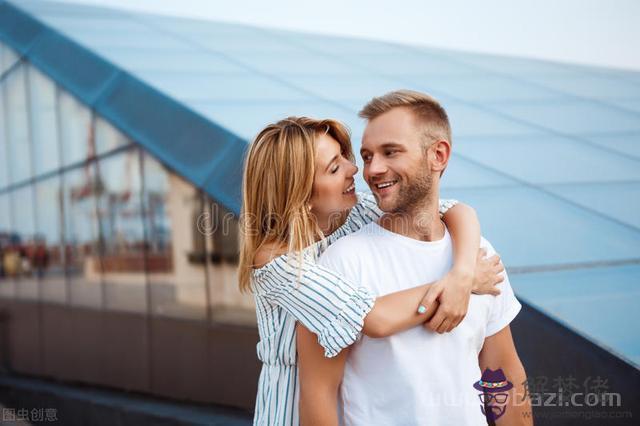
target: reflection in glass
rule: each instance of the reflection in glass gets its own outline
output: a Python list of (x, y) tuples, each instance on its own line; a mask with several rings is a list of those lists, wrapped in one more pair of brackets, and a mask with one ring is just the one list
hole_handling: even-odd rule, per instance
[(146, 153), (143, 157), (145, 229), (147, 237), (147, 268), (152, 314), (158, 315), (205, 320), (207, 312), (207, 293), (204, 263), (204, 236), (195, 231), (197, 221), (202, 211), (202, 199), (199, 191), (189, 183), (169, 172), (159, 163)]
[(9, 184), (8, 165), (7, 152), (8, 154), (8, 131), (4, 105), (4, 97), (5, 85), (0, 81), (0, 191)]
[(18, 57), (14, 50), (5, 45), (0, 42), (0, 75), (8, 71), (10, 67), (18, 61)]
[(31, 165), (29, 131), (29, 124), (27, 112), (26, 79), (26, 67), (22, 65), (10, 73), (3, 83), (4, 89), (4, 99), (5, 117), (7, 130), (8, 146), (9, 174), (12, 182), (21, 182), (31, 177)]
[(117, 129), (108, 122), (100, 117), (96, 117), (95, 126), (95, 137), (96, 151), (97, 155), (105, 153), (129, 143), (129, 140)]
[(35, 185), (36, 197), (36, 207), (35, 211), (36, 221), (36, 236), (33, 257), (33, 266), (36, 276), (40, 279), (42, 296), (44, 300), (62, 303), (67, 303), (67, 292), (64, 265), (64, 255), (62, 219), (63, 197), (60, 176), (53, 177), (39, 182)]
[(0, 297), (10, 298), (14, 297), (15, 291), (14, 281), (18, 271), (19, 257), (16, 250), (17, 240), (17, 236), (12, 232), (11, 225), (10, 197), (8, 193), (0, 193)]
[(29, 65), (27, 74), (29, 84), (31, 132), (34, 172), (35, 176), (60, 168), (57, 121), (56, 120), (56, 88), (54, 83), (35, 68)]
[(63, 161), (63, 165), (69, 165), (80, 162), (95, 154), (95, 142), (94, 140), (91, 119), (91, 111), (68, 93), (64, 91), (59, 91), (58, 101), (60, 130), (60, 136), (62, 145)]
[(145, 271), (145, 243), (142, 219), (140, 162), (138, 149), (132, 149), (99, 161), (97, 165), (98, 179), (102, 184), (102, 190), (98, 199), (98, 217), (103, 238), (101, 254), (103, 277), (105, 288), (105, 308), (143, 313), (147, 312), (147, 281)]
[(103, 304), (101, 272), (101, 265), (99, 255), (99, 232), (96, 211), (96, 203), (103, 191), (103, 184), (95, 177), (95, 163), (67, 172), (63, 175), (64, 231), (66, 270), (69, 282), (69, 301), (73, 305), (97, 308), (102, 308)]
[(249, 294), (243, 294), (239, 291), (237, 271), (239, 252), (239, 225), (237, 217), (218, 203), (207, 197), (207, 202), (205, 220), (201, 222), (201, 230), (207, 236), (208, 272), (210, 279), (210, 303), (212, 311), (212, 321), (217, 322), (251, 324), (255, 324), (255, 313), (253, 297)]
[(29, 185), (20, 188), (11, 192), (12, 221), (13, 229), (16, 235), (16, 240), (13, 246), (13, 256), (18, 256), (12, 260), (12, 269), (11, 273), (16, 277), (16, 296), (19, 298), (37, 300), (39, 296), (38, 291), (38, 269), (36, 257), (36, 240), (33, 195), (33, 186)]

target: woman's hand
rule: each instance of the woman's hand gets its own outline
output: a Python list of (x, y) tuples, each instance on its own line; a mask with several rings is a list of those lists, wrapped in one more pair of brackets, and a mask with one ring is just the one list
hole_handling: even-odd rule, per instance
[(497, 287), (498, 284), (504, 281), (504, 267), (501, 261), (500, 256), (496, 254), (486, 259), (486, 249), (481, 248), (478, 253), (475, 272), (473, 280), (472, 292), (475, 294), (488, 294), (496, 296), (500, 294), (500, 291)]
[[(440, 334), (451, 331), (460, 324), (466, 315), (471, 293), (482, 294), (499, 295), (500, 291), (496, 286), (504, 280), (503, 272), (504, 268), (500, 258), (497, 254), (486, 259), (487, 250), (480, 248), (477, 255), (475, 273), (471, 274), (467, 271), (454, 268), (440, 280), (432, 285), (424, 296), (419, 309), (425, 308), (421, 314), (430, 310), (437, 309), (432, 318), (424, 323), (425, 327)], [(440, 305), (436, 306), (438, 301)]]
[[(474, 281), (472, 274), (454, 268), (447, 273), (443, 278), (431, 286), (421, 302), (421, 307), (427, 308), (424, 312), (436, 309), (435, 315), (428, 321), (424, 322), (425, 327), (440, 334), (453, 330), (464, 318), (467, 312), (470, 296)], [(440, 305), (437, 306), (438, 301)]]

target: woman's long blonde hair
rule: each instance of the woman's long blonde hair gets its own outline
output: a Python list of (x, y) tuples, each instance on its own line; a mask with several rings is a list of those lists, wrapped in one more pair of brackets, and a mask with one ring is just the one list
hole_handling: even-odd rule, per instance
[(241, 291), (251, 290), (251, 278), (256, 253), (265, 243), (286, 246), (289, 253), (298, 253), (324, 236), (309, 208), (315, 173), (315, 139), (318, 134), (328, 134), (340, 144), (342, 155), (353, 161), (349, 130), (340, 122), (330, 119), (318, 120), (305, 117), (290, 117), (269, 125), (258, 134), (249, 148), (245, 159), (243, 181), (243, 201), (241, 215), (241, 245), (239, 265), (239, 286)]

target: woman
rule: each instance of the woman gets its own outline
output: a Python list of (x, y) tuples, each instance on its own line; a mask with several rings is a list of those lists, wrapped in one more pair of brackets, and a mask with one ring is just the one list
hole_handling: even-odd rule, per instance
[[(449, 322), (438, 325), (438, 332), (449, 331), (461, 321), (466, 311), (472, 286), (483, 293), (497, 293), (494, 285), (502, 279), (497, 275), (502, 269), (498, 258), (476, 261), (480, 238), (479, 225), (472, 209), (452, 201), (440, 202), (440, 210), (454, 242), (454, 266), (449, 274), (430, 288), (428, 284), (377, 298), (357, 283), (350, 283), (335, 273), (316, 264), (316, 259), (329, 244), (380, 217), (381, 213), (371, 195), (356, 195), (354, 184), (355, 167), (348, 129), (336, 121), (292, 117), (268, 126), (258, 134), (247, 155), (244, 172), (242, 225), (243, 237), (239, 269), (241, 290), (251, 290), (255, 297), (260, 341), (257, 346), (258, 357), (263, 363), (258, 388), (254, 424), (279, 425), (299, 424), (295, 332), (298, 321), (315, 334), (327, 357), (332, 357), (353, 343), (361, 332), (373, 336), (386, 336), (425, 322), (437, 308), (436, 298), (443, 292), (451, 302)], [(482, 270), (482, 279), (472, 279), (478, 267)]]

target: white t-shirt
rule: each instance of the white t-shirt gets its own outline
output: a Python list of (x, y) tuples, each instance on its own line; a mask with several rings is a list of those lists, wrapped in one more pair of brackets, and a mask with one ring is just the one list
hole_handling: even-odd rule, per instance
[[(478, 359), (485, 338), (498, 332), (510, 323), (521, 309), (505, 273), (505, 279), (499, 286), (501, 292), (500, 296), (482, 295), (471, 295), (468, 311), (464, 320), (450, 333), (440, 334), (418, 327), (384, 338), (361, 337), (352, 347), (346, 365), (341, 389), (342, 421), (345, 425), (487, 425), (480, 408), (479, 392), (472, 386), (481, 376)], [(446, 228), (444, 238), (436, 241), (424, 242), (387, 231), (375, 223), (370, 223), (357, 232), (341, 239), (328, 248), (320, 259), (321, 264), (370, 289), (379, 296), (435, 281), (444, 276), (452, 266), (452, 240)], [(491, 257), (495, 251), (489, 242), (482, 237), (481, 244)]]

